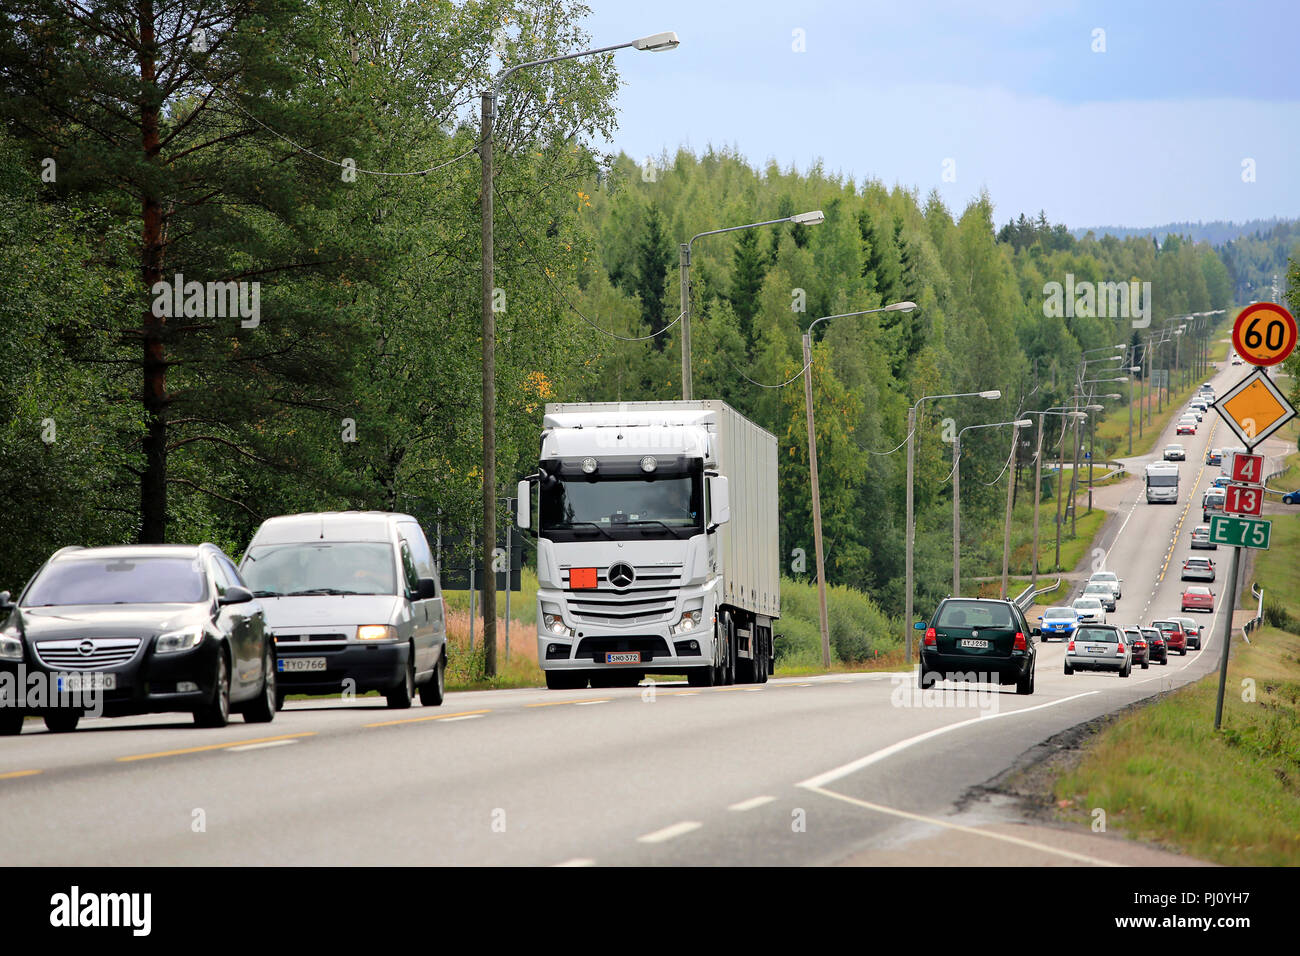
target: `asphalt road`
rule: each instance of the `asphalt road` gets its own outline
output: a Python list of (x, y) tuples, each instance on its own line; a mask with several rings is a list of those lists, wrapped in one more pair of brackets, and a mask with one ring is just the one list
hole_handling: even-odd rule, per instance
[[(6, 865), (553, 864), (646, 865), (899, 863), (1036, 864), (1165, 863), (1178, 860), (1112, 837), (1025, 825), (1007, 805), (961, 800), (969, 789), (997, 775), (1032, 746), (1073, 725), (1198, 678), (1216, 667), (1224, 610), (1201, 617), (1215, 625), (1202, 650), (1123, 678), (1098, 674), (1063, 675), (1061, 642), (1040, 646), (1035, 696), (992, 688), (919, 694), (912, 674), (844, 675), (697, 691), (686, 686), (565, 692), (538, 690), (452, 693), (442, 707), (391, 711), (377, 697), (348, 703), (291, 702), (272, 724), (201, 730), (181, 715), (87, 721), (76, 734), (54, 735), (31, 720), (20, 737), (0, 741), (0, 862)], [(1111, 623), (1143, 622), (1180, 611), (1178, 570), (1199, 515), (1200, 494), (1216, 470), (1202, 467), (1206, 445), (1228, 443), (1212, 412), (1189, 446), (1179, 506), (1146, 505), (1139, 478), (1107, 491), (1118, 511), (1102, 539), (1105, 566), (1124, 579), (1124, 596)], [(1229, 551), (1213, 555), (1224, 591)], [(1217, 388), (1236, 378), (1237, 369), (1219, 373)]]

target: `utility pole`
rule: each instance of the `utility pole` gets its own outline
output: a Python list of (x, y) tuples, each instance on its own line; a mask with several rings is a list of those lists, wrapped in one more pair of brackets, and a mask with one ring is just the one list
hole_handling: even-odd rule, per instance
[(818, 583), (818, 591), (823, 667), (829, 668), (831, 663), (822, 531), (818, 468), (813, 412), (811, 369), (811, 332), (805, 332), (803, 336), (804, 380), (812, 497), (812, 503)]
[(1009, 576), (1010, 531), (1013, 502), (1013, 493), (1015, 485), (1015, 472), (1019, 427), (1017, 423), (1013, 428), (1011, 454), (1009, 464), (1009, 479), (1004, 526), (1004, 545), (1002, 573), (1001, 600), (1008, 600)]
[[(1070, 499), (1068, 503), (1068, 507), (1071, 519), (1071, 535), (1072, 539), (1077, 536), (1077, 509), (1076, 505), (1077, 487), (1077, 477), (1079, 469), (1080, 439), (1080, 431), (1079, 420), (1075, 419), (1075, 442), (1070, 489)], [(1077, 408), (1079, 401), (1079, 388), (1076, 384), (1075, 395), (1075, 403)]]
[(914, 496), (913, 486), (914, 478), (914, 437), (916, 428), (917, 406), (920, 403), (909, 405), (907, 424), (906, 473), (907, 478), (906, 491), (905, 548), (905, 630), (906, 658), (909, 668), (913, 655), (912, 637), (913, 631), (914, 603), (913, 588), (914, 536), (913, 522)]
[(482, 605), (484, 617), (484, 672), (487, 677), (496, 676), (496, 599), (495, 576), (491, 569), (496, 538), (495, 315), (493, 308), (494, 266), (493, 126), (496, 99), (495, 88), (482, 93), (482, 138), (479, 149), (482, 162), (481, 187), (481, 257), (482, 393), (482, 429), (483, 439), (482, 482), (484, 575)]
[(953, 598), (960, 597), (960, 447), (961, 443), (960, 436), (962, 432), (958, 431), (954, 439), (953, 464), (953, 589), (952, 594)]
[(690, 313), (690, 277), (690, 245), (682, 242), (679, 246), (681, 328), (681, 359), (682, 393), (683, 400), (690, 401), (693, 397), (693, 381), (691, 358)]
[(1045, 414), (1040, 414), (1039, 419), (1035, 457), (1035, 488), (1033, 522), (1033, 547), (1031, 559), (1031, 584), (1033, 589), (1037, 591), (1037, 581), (1039, 570), (1039, 532), (1041, 488), (1041, 472), (1042, 452)]

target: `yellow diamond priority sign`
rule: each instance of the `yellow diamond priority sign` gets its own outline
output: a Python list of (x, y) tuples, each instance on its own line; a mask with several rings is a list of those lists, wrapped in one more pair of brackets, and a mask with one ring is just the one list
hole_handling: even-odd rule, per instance
[(1263, 369), (1256, 369), (1213, 404), (1228, 425), (1246, 445), (1251, 446), (1278, 430), (1297, 413)]

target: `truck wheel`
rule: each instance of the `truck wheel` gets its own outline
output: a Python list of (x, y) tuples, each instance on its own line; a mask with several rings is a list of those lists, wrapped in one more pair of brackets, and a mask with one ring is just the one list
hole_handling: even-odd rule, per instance
[(585, 672), (579, 671), (545, 671), (547, 688), (553, 690), (565, 690), (584, 689), (587, 685), (588, 678)]
[(687, 677), (689, 686), (694, 687), (710, 687), (715, 686), (717, 673), (717, 668), (710, 665), (708, 666), (691, 668), (688, 672)]
[(759, 682), (757, 674), (758, 668), (758, 648), (759, 640), (757, 627), (753, 626), (751, 630), (750, 645), (751, 658), (739, 658), (738, 647), (736, 653), (736, 683), (746, 684)]
[(760, 651), (758, 681), (759, 684), (766, 684), (769, 677), (769, 667), (770, 655), (769, 638), (767, 633), (763, 633), (760, 639)]
[(728, 614), (725, 631), (726, 642), (725, 675), (721, 683), (729, 687), (737, 683), (738, 643), (734, 619)]

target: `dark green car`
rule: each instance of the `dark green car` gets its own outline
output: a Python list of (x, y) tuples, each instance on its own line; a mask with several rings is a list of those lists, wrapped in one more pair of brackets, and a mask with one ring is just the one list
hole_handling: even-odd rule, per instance
[(1030, 628), (1022, 612), (1013, 602), (995, 599), (949, 598), (941, 602), (931, 622), (918, 622), (914, 627), (925, 632), (921, 648), (920, 687), (927, 690), (939, 679), (982, 682), (1015, 685), (1017, 694), (1032, 694), (1034, 690), (1036, 647), (1039, 628)]

